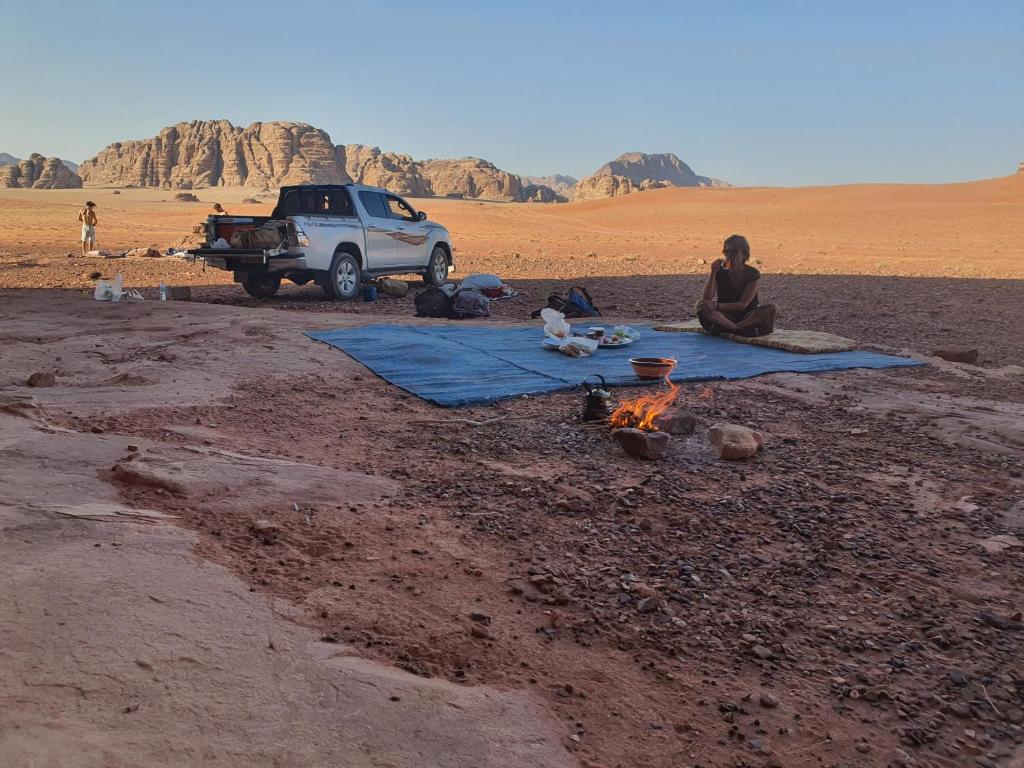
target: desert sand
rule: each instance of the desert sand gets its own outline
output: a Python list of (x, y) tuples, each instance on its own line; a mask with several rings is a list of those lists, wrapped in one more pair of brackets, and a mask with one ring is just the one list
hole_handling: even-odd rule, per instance
[[(301, 332), (381, 320), (416, 322), (410, 299), (333, 305), (313, 287), (290, 287), (270, 301), (254, 301), (221, 274), (172, 259), (103, 260), (77, 257), (76, 209), (86, 197), (98, 202), (100, 248), (178, 244), (216, 200), (233, 213), (269, 210), (238, 203), (250, 190), (197, 190), (202, 203), (170, 203), (171, 193), (149, 190), (0, 190), (0, 482), (5, 586), (0, 621), (11, 654), (0, 679), (20, 704), (0, 714), (0, 751), (56, 763), (85, 739), (89, 747), (63, 764), (100, 766), (145, 756), (147, 765), (289, 764), (555, 766), (981, 766), (1010, 764), (1024, 739), (1020, 657), (1024, 584), (1024, 346), (1020, 310), (1024, 277), (1016, 242), (1024, 215), (1023, 176), (964, 184), (782, 189), (668, 189), (611, 200), (554, 206), (422, 199), (416, 203), (452, 230), (459, 272), (496, 271), (523, 295), (497, 305), (491, 323), (522, 322), (550, 291), (581, 282), (616, 318), (683, 319), (724, 236), (745, 233), (786, 326), (835, 331), (874, 348), (921, 356), (926, 368), (813, 375), (789, 374), (685, 386), (681, 398), (700, 425), (659, 463), (626, 458), (603, 430), (581, 425), (577, 391), (446, 412), (415, 399)], [(151, 298), (158, 282), (193, 286), (193, 301), (100, 304), (89, 293), (93, 271), (124, 277)], [(745, 463), (721, 462), (706, 441), (707, 426), (722, 419), (755, 427), (768, 437), (764, 451)], [(979, 365), (950, 363), (929, 354), (949, 345), (977, 348)], [(26, 386), (35, 372), (54, 373), (53, 386)], [(58, 567), (66, 573), (56, 600), (47, 574)]]

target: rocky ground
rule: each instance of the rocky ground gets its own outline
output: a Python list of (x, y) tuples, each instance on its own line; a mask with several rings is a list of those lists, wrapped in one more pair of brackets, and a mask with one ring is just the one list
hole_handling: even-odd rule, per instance
[[(144, 449), (98, 469), (127, 505), (170, 513), (198, 536), (197, 552), (230, 568), (256, 592), (288, 602), (321, 637), (424, 677), (530, 692), (562, 720), (563, 745), (590, 766), (1005, 765), (1021, 740), (1024, 681), (1019, 675), (1024, 391), (1021, 369), (989, 354), (985, 368), (934, 361), (929, 368), (816, 376), (791, 375), (685, 387), (681, 401), (699, 420), (694, 436), (675, 439), (667, 459), (651, 463), (625, 457), (604, 429), (579, 422), (580, 393), (572, 392), (451, 412), (431, 407), (382, 382), (342, 354), (304, 338), (299, 329), (362, 322), (353, 316), (188, 303), (103, 306), (69, 295), (6, 293), (4, 314), (20, 324), (5, 339), (5, 391), (33, 394), (50, 424), (81, 435), (126, 436)], [(399, 491), (384, 499), (346, 498), (343, 483), (333, 501), (295, 490), (290, 501), (196, 490), (159, 469), (162, 453), (191, 446), (356, 472), (395, 483)], [(756, 426), (767, 435), (766, 449), (745, 463), (722, 463), (706, 441), (705, 428), (719, 420)], [(55, 389), (21, 387), (33, 367), (55, 372)], [(290, 374), (274, 368), (284, 351), (304, 364)], [(35, 316), (38, 332), (25, 336), (21, 318)], [(76, 318), (76, 333), (62, 332), (68, 316)], [(928, 346), (908, 329), (910, 346)]]

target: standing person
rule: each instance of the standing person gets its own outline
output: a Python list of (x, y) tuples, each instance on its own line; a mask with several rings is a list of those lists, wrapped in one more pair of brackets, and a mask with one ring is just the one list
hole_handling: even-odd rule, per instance
[(723, 246), (724, 259), (717, 259), (713, 264), (701, 298), (696, 307), (699, 322), (704, 329), (712, 334), (731, 333), (749, 337), (768, 335), (773, 332), (778, 309), (774, 304), (759, 305), (758, 292), (760, 271), (746, 264), (750, 257), (750, 247), (746, 238), (740, 235), (732, 235), (725, 240)]
[(88, 201), (78, 215), (78, 219), (82, 224), (82, 251), (84, 256), (89, 251), (95, 249), (95, 226), (99, 223), (94, 209), (95, 205), (92, 201)]

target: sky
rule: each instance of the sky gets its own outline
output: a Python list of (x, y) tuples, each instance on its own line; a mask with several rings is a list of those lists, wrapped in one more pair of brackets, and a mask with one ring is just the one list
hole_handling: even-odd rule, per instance
[(625, 151), (674, 152), (697, 172), (742, 185), (804, 185), (870, 182), (946, 182), (1009, 175), (1024, 158), (1024, 0), (747, 2), (496, 1), (456, 2), (319, 2), (104, 0), (72, 2), (0, 0), (4, 44), (0, 48), (0, 150), (24, 158), (33, 151), (81, 162), (113, 141), (146, 138), (179, 121), (225, 118), (239, 125), (272, 120), (304, 121), (327, 131), (336, 144), (363, 142), (419, 158), (480, 156), (513, 173), (586, 175)]

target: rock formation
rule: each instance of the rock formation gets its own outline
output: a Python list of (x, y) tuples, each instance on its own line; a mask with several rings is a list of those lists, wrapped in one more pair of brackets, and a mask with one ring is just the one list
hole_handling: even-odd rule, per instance
[(523, 201), (523, 186), (519, 177), (499, 169), (490, 162), (477, 158), (464, 158), (456, 160), (429, 160), (422, 163), (423, 175), (429, 180), (433, 195), (439, 196), (450, 196), (510, 201)]
[(285, 122), (255, 123), (242, 129), (225, 120), (184, 122), (164, 129), (155, 137), (145, 140), (114, 143), (80, 166), (79, 175), (91, 184), (172, 188), (188, 188), (210, 186), (276, 186), (306, 182), (339, 183), (342, 179), (333, 145), (327, 133), (306, 124)]
[(536, 184), (530, 184), (523, 189), (523, 201), (528, 202), (553, 203), (554, 202), (566, 202), (567, 198), (546, 185)]
[(16, 165), (21, 160), (18, 158), (5, 152), (0, 152), (0, 166)]
[(594, 175), (616, 175), (628, 177), (637, 187), (647, 180), (665, 182), (665, 186), (685, 187), (696, 186), (729, 186), (725, 182), (695, 174), (689, 166), (672, 153), (651, 154), (643, 153), (625, 153), (598, 169)]
[(336, 155), (345, 181), (382, 187), (403, 195), (427, 197), (433, 194), (429, 182), (423, 178), (421, 165), (408, 155), (382, 151), (378, 148), (355, 144), (336, 147)]
[(58, 157), (46, 157), (34, 152), (28, 159), (18, 161), (16, 165), (0, 165), (0, 187), (14, 187), (44, 189), (82, 188), (82, 179), (65, 166)]
[(593, 174), (579, 181), (573, 190), (572, 199), (582, 200), (616, 196), (665, 187), (725, 187), (731, 185), (718, 179), (698, 175), (685, 163), (672, 153), (655, 154), (637, 153), (626, 153), (604, 165)]
[(606, 174), (595, 174), (580, 180), (574, 189), (573, 199), (578, 201), (614, 197), (641, 191), (629, 178), (623, 176)]
[(281, 122), (255, 123), (243, 129), (225, 120), (183, 122), (167, 128), (151, 139), (114, 143), (80, 166), (80, 177), (91, 184), (188, 189), (211, 186), (243, 186), (261, 188), (303, 183), (362, 183), (382, 187), (411, 196), (454, 196), (506, 201), (523, 201), (523, 185), (520, 178), (478, 158), (418, 161), (409, 156), (359, 144), (334, 145), (326, 132), (303, 123)]
[(554, 191), (558, 196), (569, 200), (573, 194), (573, 189), (578, 182), (576, 178), (568, 175), (560, 174), (553, 174), (548, 176), (520, 176), (521, 180), (525, 187), (530, 186), (547, 187)]
[(459, 197), (500, 201), (560, 202), (569, 199), (589, 199), (612, 197), (664, 186), (720, 186), (726, 183), (696, 174), (673, 154), (649, 155), (635, 152), (622, 155), (581, 181), (559, 174), (548, 177), (521, 177), (502, 170), (480, 158), (417, 160), (410, 156), (360, 144), (334, 145), (327, 132), (304, 123), (278, 121), (252, 124), (242, 129), (225, 120), (183, 122), (166, 128), (151, 139), (113, 143), (79, 167), (78, 174), (87, 184), (185, 189), (218, 186), (232, 186), (268, 189), (290, 184), (351, 182), (383, 187), (408, 196)]

